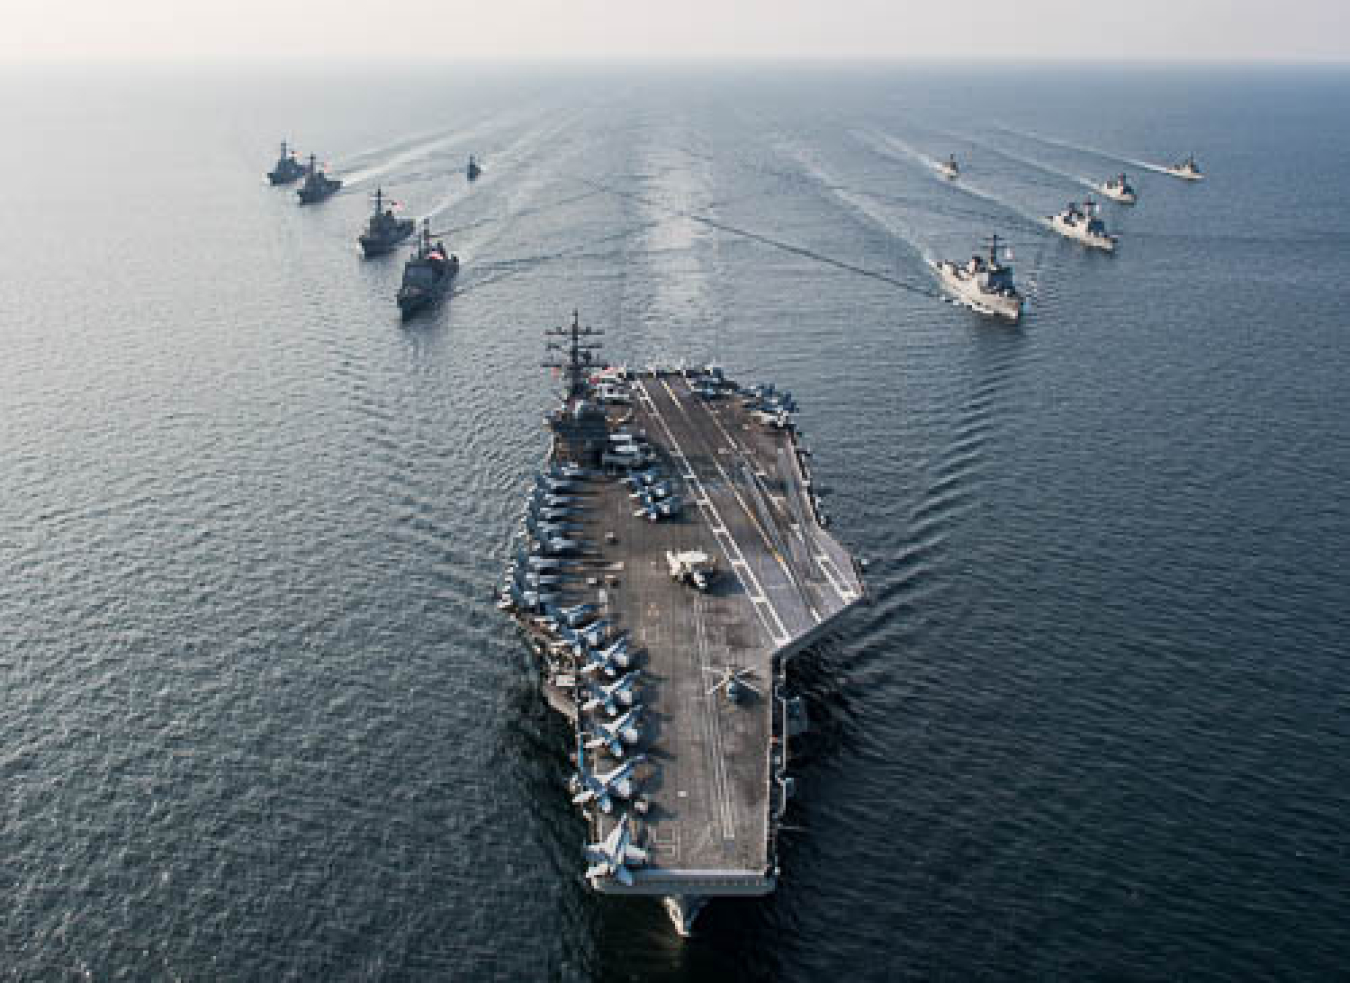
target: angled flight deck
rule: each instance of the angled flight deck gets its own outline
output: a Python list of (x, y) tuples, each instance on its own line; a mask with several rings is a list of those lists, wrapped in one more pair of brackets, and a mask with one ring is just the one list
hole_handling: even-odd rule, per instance
[[(785, 659), (821, 635), (865, 594), (854, 560), (823, 527), (806, 457), (791, 421), (792, 399), (765, 386), (746, 391), (714, 370), (604, 371), (593, 370), (582, 353), (584, 331), (573, 323), (568, 370), (574, 381), (562, 406), (549, 417), (554, 436), (550, 467), (526, 509), (530, 555), (519, 554), (503, 588), (503, 606), (510, 608), (545, 661), (545, 683), (551, 702), (577, 723), (583, 779), (635, 761), (624, 781), (614, 782), (612, 802), (585, 801), (593, 839), (590, 881), (599, 892), (663, 896), (682, 932), (708, 897), (768, 894), (777, 882), (776, 829), (786, 803), (790, 699), (783, 678)], [(702, 556), (713, 573), (704, 590), (673, 577), (675, 556)], [(621, 834), (632, 836), (629, 858), (608, 862), (601, 847)], [(626, 741), (604, 746), (597, 734), (630, 720)], [(627, 689), (622, 702), (603, 705), (603, 687)], [(622, 651), (629, 664), (601, 666), (606, 652)], [(593, 634), (580, 640), (567, 619)]]

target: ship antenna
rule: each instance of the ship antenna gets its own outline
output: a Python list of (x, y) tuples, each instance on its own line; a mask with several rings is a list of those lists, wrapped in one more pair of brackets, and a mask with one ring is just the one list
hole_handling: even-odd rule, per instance
[(544, 362), (543, 366), (562, 369), (567, 377), (569, 397), (584, 396), (587, 391), (586, 371), (593, 363), (592, 353), (601, 347), (600, 343), (584, 340), (593, 337), (603, 335), (603, 331), (581, 326), (579, 320), (579, 311), (574, 310), (571, 326), (551, 328), (545, 332), (546, 337), (560, 339), (546, 342), (546, 350), (563, 353), (566, 358), (557, 358)]
[(999, 236), (995, 233), (990, 236), (990, 257), (991, 267), (995, 267), (999, 265), (998, 255), (999, 243)]

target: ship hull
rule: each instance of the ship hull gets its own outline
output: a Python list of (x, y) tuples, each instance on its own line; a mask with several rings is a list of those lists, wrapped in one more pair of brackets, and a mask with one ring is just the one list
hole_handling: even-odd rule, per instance
[(358, 240), (364, 254), (367, 258), (390, 253), (407, 240), (412, 235), (413, 231), (410, 227), (406, 233), (396, 238), (388, 239), (377, 239), (366, 236), (360, 236)]
[(341, 182), (336, 182), (332, 185), (321, 189), (307, 188), (302, 188), (296, 191), (301, 204), (312, 204), (321, 202), (332, 196), (341, 186)]

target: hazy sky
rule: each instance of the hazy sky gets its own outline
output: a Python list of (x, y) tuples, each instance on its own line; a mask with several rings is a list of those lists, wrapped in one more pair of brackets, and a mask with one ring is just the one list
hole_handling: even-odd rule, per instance
[(1350, 0), (923, 0), (667, 0), (466, 0), (159, 0), (5, 0), (0, 36), (0, 62), (90, 60), (179, 60), (256, 58), (424, 59), (639, 59), (713, 57), (810, 58), (1195, 59), (1350, 61)]

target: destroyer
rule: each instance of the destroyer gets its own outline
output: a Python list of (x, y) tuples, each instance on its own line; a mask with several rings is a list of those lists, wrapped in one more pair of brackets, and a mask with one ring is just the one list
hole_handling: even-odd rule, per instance
[(1174, 165), (1164, 168), (1165, 172), (1174, 176), (1185, 180), (1196, 181), (1202, 180), (1204, 176), (1193, 155), (1188, 155), (1186, 159)]
[(448, 254), (443, 243), (439, 241), (433, 243), (429, 220), (425, 220), (418, 244), (406, 262), (401, 285), (397, 295), (397, 302), (403, 318), (408, 319), (420, 311), (438, 304), (448, 291), (459, 270), (459, 261), (456, 255)]
[(793, 417), (796, 402), (770, 385), (740, 387), (717, 369), (602, 369), (592, 356), (598, 345), (575, 314), (570, 327), (549, 331), (566, 384), (561, 403), (545, 419), (553, 437), (546, 465), (534, 478), (498, 605), (513, 616), (541, 664), (544, 695), (573, 725), (577, 744), (572, 795), (588, 823), (585, 876), (596, 892), (661, 897), (679, 932), (687, 935), (701, 906), (711, 897), (764, 895), (778, 880), (778, 835), (794, 785), (787, 773), (791, 741), (806, 725), (801, 703), (786, 692), (784, 668), (792, 655), (833, 629), (836, 618), (863, 599), (864, 585), (851, 557), (823, 528), (825, 522)]
[(1016, 323), (1021, 317), (1024, 300), (1014, 285), (1012, 267), (1001, 261), (999, 237), (995, 234), (991, 237), (988, 260), (976, 253), (967, 263), (961, 265), (949, 260), (937, 261), (934, 266), (943, 284), (953, 295), (981, 313), (1006, 319)]
[(953, 153), (947, 161), (941, 162), (937, 165), (940, 172), (946, 177), (950, 179), (956, 179), (960, 174), (960, 167)]
[(1064, 211), (1048, 218), (1050, 226), (1057, 232), (1086, 246), (1114, 253), (1117, 237), (1107, 232), (1105, 225), (1098, 215), (1096, 203), (1089, 199), (1080, 205), (1071, 202)]
[(381, 188), (377, 188), (374, 197), (374, 210), (369, 220), (367, 230), (357, 238), (365, 256), (369, 257), (389, 252), (415, 232), (415, 220), (397, 218), (393, 213), (394, 202), (385, 203)]
[(1100, 185), (1098, 190), (1106, 197), (1123, 204), (1135, 204), (1137, 200), (1137, 194), (1134, 188), (1129, 184), (1126, 174), (1122, 173), (1117, 176), (1108, 179)]
[(315, 155), (311, 153), (304, 183), (297, 191), (301, 204), (309, 204), (324, 201), (342, 187), (341, 180), (329, 178), (322, 168), (317, 165)]
[(273, 169), (267, 175), (271, 184), (275, 186), (292, 183), (305, 174), (305, 169), (296, 159), (294, 150), (288, 147), (287, 142), (283, 140), (280, 145), (280, 152), (279, 157)]

